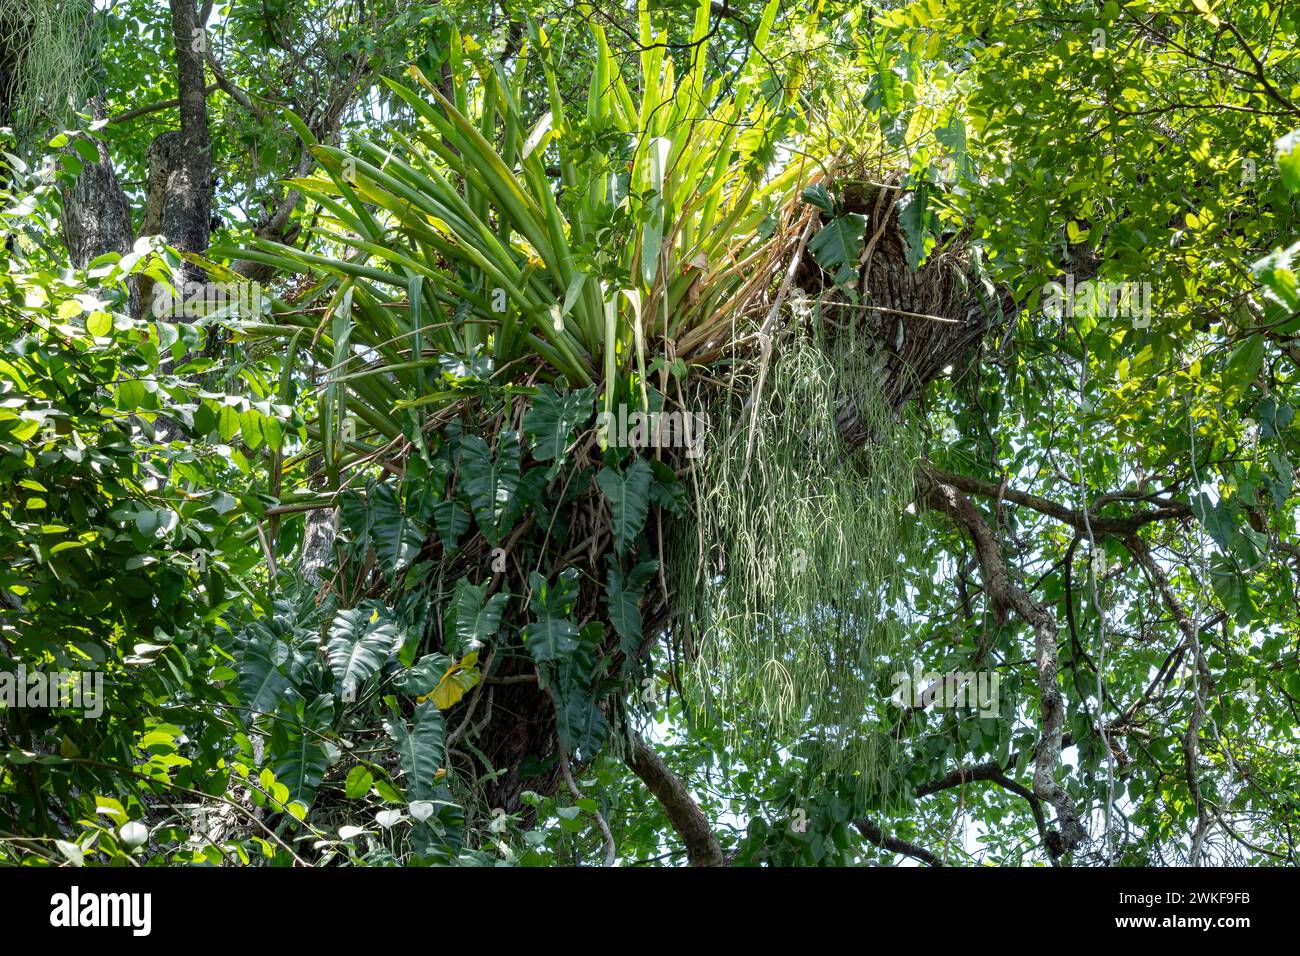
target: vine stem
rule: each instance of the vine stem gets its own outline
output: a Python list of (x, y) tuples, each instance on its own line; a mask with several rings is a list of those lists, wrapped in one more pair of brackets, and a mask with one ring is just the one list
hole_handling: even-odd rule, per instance
[[(614, 867), (616, 858), (616, 848), (611, 831), (607, 822), (597, 809), (593, 813), (605, 844), (606, 853), (602, 863), (602, 867)], [(575, 800), (585, 800), (584, 795), (575, 782), (571, 770), (567, 752), (562, 742), (557, 741), (560, 768), (567, 787)]]

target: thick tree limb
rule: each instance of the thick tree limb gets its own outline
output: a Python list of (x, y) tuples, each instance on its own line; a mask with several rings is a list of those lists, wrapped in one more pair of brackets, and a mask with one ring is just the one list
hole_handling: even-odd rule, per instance
[(680, 779), (671, 771), (660, 757), (639, 736), (634, 739), (633, 751), (625, 757), (627, 763), (662, 805), (673, 828), (684, 840), (690, 866), (724, 866), (725, 861), (721, 848), (707, 818), (695, 802)]
[(205, 48), (205, 61), (208, 67), (212, 71), (217, 86), (253, 116), (259, 119), (265, 119), (266, 115), (264, 111), (254, 103), (249, 95), (228, 79), (215, 56), (210, 50)]
[(1011, 608), (1030, 624), (1035, 636), (1039, 691), (1041, 733), (1034, 757), (1033, 793), (1056, 809), (1060, 831), (1049, 830), (1047, 835), (1048, 850), (1056, 857), (1087, 841), (1088, 834), (1067, 791), (1055, 778), (1060, 764), (1064, 719), (1064, 704), (1058, 684), (1057, 626), (1045, 607), (1012, 580), (995, 535), (977, 508), (952, 485), (936, 481), (931, 484), (926, 497), (929, 505), (947, 514), (970, 534), (984, 572), (986, 590), (995, 609)]
[[(130, 207), (117, 179), (106, 145), (102, 140), (93, 140), (98, 154), (98, 162), (84, 162), (80, 173), (74, 183), (64, 193), (63, 221), (64, 237), (72, 262), (80, 268), (89, 261), (108, 252), (130, 253), (133, 241)], [(97, 97), (91, 107), (97, 113), (102, 113), (102, 101)]]
[[(212, 194), (212, 158), (207, 109), (203, 51), (206, 41), (199, 22), (194, 0), (169, 0), (171, 12), (181, 118), (180, 143), (174, 163), (169, 171), (161, 219), (161, 232), (174, 247), (183, 252), (202, 252), (207, 249), (210, 233)], [(205, 276), (197, 266), (187, 262), (185, 269), (187, 281), (204, 282)]]
[(993, 781), (1005, 771), (998, 762), (990, 761), (985, 763), (956, 769), (945, 775), (920, 786), (916, 789), (915, 794), (918, 799), (926, 797), (938, 792), (972, 782)]
[(990, 778), (990, 782), (994, 783), (1006, 790), (1023, 798), (1029, 805), (1035, 820), (1036, 827), (1043, 845), (1050, 848), (1051, 844), (1050, 832), (1042, 809), (1040, 797), (1010, 777), (1000, 773)]
[[(1027, 507), (1067, 524), (1080, 531), (1086, 530), (1085, 514), (1048, 499), (996, 483), (942, 471), (927, 465), (922, 468), (923, 475), (933, 481), (944, 484), (964, 493), (1004, 500)], [(1094, 533), (1128, 536), (1144, 525), (1160, 521), (1188, 517), (1192, 514), (1190, 506), (1178, 501), (1167, 505), (1139, 512), (1122, 518), (1096, 515), (1091, 509), (1087, 517)]]
[(972, 766), (959, 768), (942, 777), (922, 785), (915, 790), (916, 797), (920, 799), (944, 790), (977, 782), (991, 782), (1026, 800), (1029, 804), (1042, 842), (1045, 847), (1050, 846), (1049, 833), (1039, 797), (1027, 788), (1007, 775), (1006, 770), (1016, 762), (1015, 756), (1004, 766), (992, 761)]
[(881, 848), (913, 858), (932, 866), (938, 867), (945, 866), (944, 862), (930, 851), (904, 840), (884, 834), (878, 826), (868, 818), (862, 817), (854, 820), (854, 825), (867, 841)]

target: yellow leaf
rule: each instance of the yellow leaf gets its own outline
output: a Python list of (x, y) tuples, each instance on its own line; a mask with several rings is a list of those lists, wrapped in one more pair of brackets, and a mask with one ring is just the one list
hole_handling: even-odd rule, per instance
[(431, 699), (439, 710), (446, 710), (454, 706), (479, 682), (481, 675), (475, 665), (477, 661), (477, 652), (472, 652), (449, 667), (430, 694), (425, 697)]
[(430, 695), (438, 710), (446, 710), (452, 707), (462, 699), (467, 692), (477, 684), (480, 676), (477, 670), (466, 671), (462, 670), (457, 670), (443, 677)]

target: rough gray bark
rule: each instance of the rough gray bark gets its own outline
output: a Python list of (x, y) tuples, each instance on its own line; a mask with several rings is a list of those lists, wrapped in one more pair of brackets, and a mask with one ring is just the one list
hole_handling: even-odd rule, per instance
[[(64, 191), (62, 221), (65, 243), (72, 261), (77, 267), (83, 267), (90, 261), (109, 252), (115, 252), (125, 255), (131, 251), (134, 240), (130, 206), (117, 178), (105, 144), (102, 140), (96, 140), (99, 162), (85, 163), (73, 185)], [(133, 315), (139, 306), (139, 289), (135, 277), (128, 281), (129, 309)], [(92, 110), (102, 118), (102, 99), (92, 101)]]
[[(205, 35), (200, 24), (194, 0), (169, 0), (172, 19), (175, 58), (180, 99), (181, 128), (175, 158), (169, 169), (161, 214), (161, 233), (181, 252), (203, 252), (209, 244), (212, 200), (212, 157), (208, 123), (204, 69)], [(203, 269), (187, 262), (185, 272), (186, 282), (202, 282), (206, 279)]]
[(299, 565), (299, 569), (305, 580), (318, 587), (324, 583), (321, 572), (332, 560), (334, 551), (333, 546), (338, 530), (338, 511), (332, 507), (308, 511), (305, 516), (305, 525)]
[(181, 144), (181, 132), (170, 131), (158, 135), (150, 144), (146, 151), (147, 175), (144, 207), (141, 225), (141, 235), (162, 235), (162, 218), (169, 176), (176, 163)]
[(104, 145), (101, 141), (98, 145), (100, 162), (86, 163), (76, 181), (64, 194), (63, 224), (66, 245), (74, 265), (81, 267), (94, 258), (112, 251), (125, 254), (130, 251), (134, 240), (129, 205), (117, 179)]
[[(158, 135), (150, 144), (146, 151), (146, 162), (147, 166), (145, 200), (140, 229), (140, 236), (163, 235), (162, 220), (169, 177), (176, 163), (181, 144), (181, 132), (170, 131)], [(153, 304), (155, 283), (147, 276), (141, 281), (140, 314), (149, 314)]]

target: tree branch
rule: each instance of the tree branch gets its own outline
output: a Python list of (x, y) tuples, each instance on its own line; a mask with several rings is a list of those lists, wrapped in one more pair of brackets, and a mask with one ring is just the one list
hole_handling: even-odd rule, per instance
[[(141, 116), (174, 108), (180, 105), (180, 98), (172, 98), (147, 104), (127, 110), (108, 119), (107, 124), (112, 125), (122, 124)], [(205, 93), (210, 94), (219, 88), (218, 84), (214, 83), (205, 87)]]
[(724, 866), (725, 861), (721, 848), (707, 818), (694, 801), (682, 782), (640, 736), (635, 736), (632, 751), (626, 758), (627, 765), (634, 771), (664, 808), (671, 825), (684, 841), (690, 866)]
[(854, 820), (854, 825), (867, 841), (881, 848), (919, 860), (931, 866), (940, 867), (945, 865), (943, 861), (928, 850), (904, 840), (884, 834), (879, 827), (868, 818), (862, 817)]
[(249, 95), (228, 79), (215, 56), (211, 51), (205, 47), (204, 55), (206, 64), (213, 74), (217, 86), (257, 119), (265, 119), (266, 115), (264, 111), (254, 103)]
[(1196, 674), (1194, 678), (1193, 709), (1183, 740), (1185, 779), (1197, 810), (1198, 822), (1196, 836), (1193, 841), (1192, 866), (1199, 865), (1201, 839), (1209, 823), (1210, 815), (1196, 775), (1199, 753), (1199, 735), (1204, 716), (1204, 696), (1213, 691), (1213, 680), (1204, 659), (1197, 629), (1190, 615), (1176, 596), (1167, 577), (1152, 556), (1145, 543), (1135, 534), (1126, 541), (1127, 545), (1154, 583), (1163, 601), (1173, 615), (1184, 638), (1184, 646), (1191, 649)]
[[(944, 484), (964, 493), (1005, 500), (1027, 507), (1067, 524), (1080, 531), (1085, 531), (1087, 526), (1082, 512), (1074, 510), (1045, 498), (992, 482), (942, 471), (926, 464), (921, 473), (930, 480)], [(1189, 517), (1192, 513), (1189, 505), (1179, 502), (1173, 503), (1120, 518), (1095, 515), (1090, 508), (1088, 518), (1095, 533), (1128, 536), (1144, 525), (1159, 521)], [(1107, 500), (1112, 500), (1114, 496), (1102, 496)]]
[(1041, 734), (1034, 758), (1033, 793), (1056, 808), (1060, 831), (1049, 830), (1047, 834), (1048, 851), (1054, 856), (1059, 856), (1087, 840), (1088, 834), (1067, 791), (1055, 778), (1060, 761), (1064, 720), (1064, 704), (1058, 684), (1057, 626), (1046, 608), (1012, 580), (994, 533), (976, 507), (951, 484), (933, 482), (925, 498), (931, 506), (947, 514), (970, 533), (984, 570), (986, 589), (995, 608), (1012, 608), (1029, 623), (1034, 633), (1038, 673)]
[(1007, 775), (1006, 768), (1014, 764), (1016, 758), (1012, 757), (1005, 767), (993, 761), (969, 767), (961, 767), (940, 778), (918, 787), (915, 792), (917, 800), (944, 790), (974, 782), (991, 782), (1023, 798), (1029, 803), (1040, 838), (1045, 848), (1050, 847), (1051, 840), (1041, 805), (1041, 799), (1033, 792)]
[[(605, 847), (605, 852), (602, 863), (602, 867), (611, 867), (615, 865), (617, 851), (609, 825), (602, 814), (597, 809), (593, 813)], [(585, 801), (584, 795), (577, 785), (573, 777), (567, 753), (562, 742), (557, 741), (557, 752), (559, 764), (563, 778), (571, 794), (575, 801)]]

